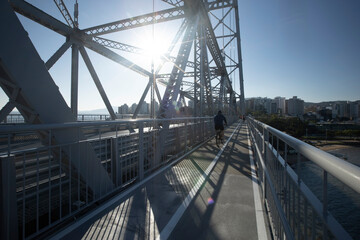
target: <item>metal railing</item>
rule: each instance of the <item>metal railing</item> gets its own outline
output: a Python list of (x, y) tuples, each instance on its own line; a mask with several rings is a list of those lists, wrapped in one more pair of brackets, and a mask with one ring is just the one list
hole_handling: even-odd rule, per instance
[[(166, 120), (146, 119), (142, 120), (95, 122), (82, 122), (61, 124), (0, 126), (0, 170), (7, 173), (0, 177), (0, 186), (6, 185), (6, 188), (1, 188), (2, 197), (0, 202), (7, 211), (2, 212), (1, 220), (8, 223), (2, 230), (6, 231), (5, 239), (15, 237), (22, 239), (31, 239), (59, 224), (70, 220), (98, 202), (122, 190), (134, 182), (141, 180), (151, 174), (160, 167), (190, 152), (198, 146), (214, 136), (213, 117), (206, 118), (187, 118)], [(65, 133), (72, 136), (72, 138), (64, 138)], [(228, 119), (230, 124), (233, 119)]]
[[(111, 118), (109, 114), (78, 114), (77, 121), (83, 122), (86, 121), (107, 121), (111, 120)], [(14, 113), (7, 115), (3, 122), (0, 123), (2, 124), (21, 124), (25, 123), (25, 121), (23, 117), (20, 113)], [(120, 119), (131, 119), (133, 115), (134, 114), (116, 114), (117, 118)], [(145, 119), (149, 118), (149, 114), (138, 114), (137, 116), (138, 120), (140, 118)]]
[[(249, 117), (248, 124), (250, 131), (250, 138), (253, 146), (260, 184), (262, 191), (262, 198), (268, 209), (275, 239), (350, 239), (355, 236), (349, 234), (340, 223), (344, 219), (335, 219), (330, 199), (337, 197), (341, 201), (350, 193), (355, 199), (360, 200), (360, 168), (350, 163), (336, 157), (301, 141)], [(314, 169), (312, 174), (319, 178), (310, 187), (309, 174), (306, 175), (305, 166), (310, 164)], [(334, 196), (333, 190), (330, 194), (329, 188), (335, 187), (342, 189), (335, 194), (341, 196)]]

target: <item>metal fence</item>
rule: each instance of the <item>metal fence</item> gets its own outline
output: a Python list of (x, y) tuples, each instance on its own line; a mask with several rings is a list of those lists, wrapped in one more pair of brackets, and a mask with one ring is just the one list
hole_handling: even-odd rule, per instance
[[(348, 233), (340, 223), (345, 219), (335, 219), (331, 199), (336, 198), (342, 201), (352, 195), (357, 203), (360, 204), (360, 168), (352, 164), (316, 148), (256, 120), (249, 118), (248, 123), (256, 161), (263, 200), (268, 209), (275, 239), (350, 239), (358, 233)], [(309, 178), (305, 173), (303, 166), (309, 163), (313, 164), (319, 179), (313, 184), (311, 190), (307, 185)], [(333, 192), (328, 191), (335, 185), (340, 189), (335, 196)]]
[(1, 191), (2, 222), (7, 223), (2, 226), (2, 237), (9, 238), (31, 239), (59, 224), (70, 220), (99, 201), (120, 191), (135, 181), (139, 181), (153, 172), (160, 167), (188, 153), (198, 145), (208, 140), (214, 136), (213, 118), (182, 118), (184, 119), (160, 120), (146, 119), (146, 120), (69, 123), (46, 125), (30, 125), (0, 126), (0, 165), (2, 173), (0, 180)]
[[(109, 114), (78, 114), (77, 119), (77, 121), (81, 122), (88, 121), (107, 121), (111, 120), (111, 118)], [(13, 113), (6, 116), (6, 117), (0, 124), (21, 124), (25, 123), (25, 121), (23, 117), (20, 113)], [(133, 115), (134, 114), (116, 114), (117, 118), (120, 119), (131, 119)], [(149, 118), (149, 114), (138, 114), (137, 116), (138, 120), (140, 118)]]

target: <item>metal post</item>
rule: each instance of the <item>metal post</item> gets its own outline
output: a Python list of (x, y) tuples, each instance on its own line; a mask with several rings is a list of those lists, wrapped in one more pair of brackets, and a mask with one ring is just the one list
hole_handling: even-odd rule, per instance
[[(266, 195), (266, 182), (265, 171), (263, 168), (263, 187), (264, 185), (263, 190), (263, 202), (264, 200), (263, 204), (265, 204), (265, 200), (267, 196)], [(264, 147), (264, 166), (267, 168), (267, 151), (268, 153), (267, 149), (270, 147), (268, 145), (267, 147)], [(265, 139), (268, 139), (268, 133), (265, 129), (264, 127), (263, 130), (264, 133), (263, 134), (264, 139), (263, 142), (264, 146), (265, 146)], [(269, 140), (268, 143), (269, 145)]]
[(18, 239), (18, 226), (16, 192), (15, 173), (14, 156), (7, 156), (5, 157), (0, 157), (0, 208), (0, 238), (5, 240), (12, 239)]
[(325, 222), (327, 222), (327, 218), (328, 214), (327, 215), (328, 209), (328, 176), (327, 171), (324, 170), (323, 173), (323, 216), (324, 220), (323, 225), (323, 239), (327, 239), (327, 230)]
[(242, 58), (241, 48), (240, 31), (240, 23), (238, 7), (238, 1), (234, 1), (235, 15), (236, 21), (236, 38), (237, 42), (238, 58), (239, 73), (240, 83), (240, 100), (241, 114), (244, 115), (245, 115), (245, 101), (244, 96), (243, 77)]
[(188, 121), (189, 120), (185, 120), (185, 140), (184, 153), (188, 152), (187, 151), (187, 138), (188, 140), (187, 136), (188, 128), (188, 123), (187, 125)]
[(144, 177), (144, 147), (143, 140), (144, 136), (143, 131), (143, 122), (139, 122), (139, 166), (139, 180), (141, 181)]
[(72, 54), (71, 73), (71, 109), (75, 117), (76, 116), (77, 118), (78, 110), (78, 65), (79, 53), (79, 49), (77, 45), (73, 43), (72, 48)]

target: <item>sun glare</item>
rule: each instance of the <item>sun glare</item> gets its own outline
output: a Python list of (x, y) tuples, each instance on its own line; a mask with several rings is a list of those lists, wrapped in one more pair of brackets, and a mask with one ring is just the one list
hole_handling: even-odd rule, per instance
[(143, 44), (146, 55), (152, 60), (153, 60), (155, 65), (159, 64), (161, 61), (163, 57), (164, 59), (167, 52), (169, 44), (169, 43), (166, 38), (159, 36), (155, 37), (157, 38), (151, 39), (153, 38), (144, 39), (144, 40)]

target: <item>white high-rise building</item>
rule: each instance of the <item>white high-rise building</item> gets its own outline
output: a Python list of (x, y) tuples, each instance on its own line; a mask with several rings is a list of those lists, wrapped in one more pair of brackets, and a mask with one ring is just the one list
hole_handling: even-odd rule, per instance
[(280, 113), (281, 115), (285, 114), (286, 110), (286, 101), (285, 97), (276, 97), (274, 100), (274, 101), (276, 104), (276, 113)]
[(128, 114), (129, 112), (129, 108), (127, 104), (123, 104), (122, 106), (118, 107), (118, 113), (121, 114)]
[(294, 96), (293, 98), (287, 100), (287, 114), (291, 116), (293, 116), (302, 117), (304, 113), (304, 101), (298, 98), (296, 97), (298, 96)]

